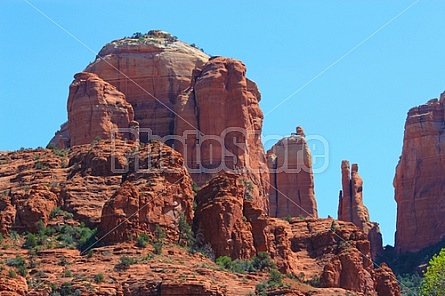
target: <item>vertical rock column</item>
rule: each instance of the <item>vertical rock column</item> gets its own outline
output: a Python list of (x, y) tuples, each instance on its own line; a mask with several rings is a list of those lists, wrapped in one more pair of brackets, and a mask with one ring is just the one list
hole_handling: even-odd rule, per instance
[(369, 212), (363, 202), (363, 181), (358, 172), (358, 165), (353, 163), (351, 168), (348, 160), (343, 160), (341, 165), (342, 179), (342, 189), (339, 195), (338, 220), (347, 221), (354, 223), (358, 227), (367, 235), (371, 245), (371, 255), (374, 260), (382, 250), (382, 235), (381, 235), (378, 223), (374, 222), (370, 222)]
[(445, 113), (445, 93), (441, 93), (440, 99), (432, 99), (423, 105), (410, 109), (406, 119), (402, 153), (396, 171), (394, 180), (395, 198), (397, 205), (397, 220), (395, 240), (395, 247), (398, 252), (415, 252), (444, 239), (445, 235)]
[(306, 142), (304, 132), (301, 127), (297, 127), (297, 132), (288, 137), (283, 138), (277, 143), (267, 152), (270, 177), (270, 188), (269, 192), (270, 206), (270, 216), (274, 217), (299, 216), (306, 216), (317, 218), (317, 208), (314, 191), (314, 182), (312, 168), (312, 159), (311, 152)]

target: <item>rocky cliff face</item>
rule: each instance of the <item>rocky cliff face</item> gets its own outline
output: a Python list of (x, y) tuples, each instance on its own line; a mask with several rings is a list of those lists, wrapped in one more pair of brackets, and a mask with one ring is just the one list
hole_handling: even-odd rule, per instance
[(365, 234), (352, 223), (330, 219), (305, 219), (293, 218), (289, 223), (278, 219), (269, 219), (267, 230), (269, 252), (282, 273), (290, 273), (310, 281), (319, 281), (320, 286), (326, 288), (341, 288), (367, 295), (400, 295), (400, 289), (397, 284), (396, 278), (389, 268), (384, 266), (379, 269), (374, 269), (370, 252), (370, 244)]
[(107, 243), (124, 242), (136, 237), (143, 232), (152, 235), (157, 225), (166, 231), (167, 238), (177, 242), (179, 236), (178, 221), (181, 212), (186, 220), (190, 225), (193, 217), (193, 200), (192, 181), (185, 167), (181, 155), (166, 145), (159, 142), (146, 145), (138, 151), (133, 153), (129, 163), (129, 171), (126, 175), (126, 181), (104, 205), (102, 212), (102, 217), (99, 227), (99, 237), (104, 237), (103, 241)]
[(445, 188), (445, 132), (445, 92), (440, 98), (431, 100), (425, 104), (409, 110), (406, 121), (402, 152), (396, 171), (394, 180), (395, 194), (395, 199), (397, 203), (397, 229), (395, 239), (396, 250), (400, 252), (414, 252), (442, 240), (445, 233), (445, 222), (443, 218), (445, 214), (444, 200)]
[(269, 178), (267, 170), (266, 159), (260, 136), (262, 128), (263, 115), (259, 105), (260, 93), (255, 83), (246, 78), (246, 68), (244, 64), (234, 59), (215, 57), (211, 59), (201, 51), (162, 31), (151, 31), (138, 39), (126, 38), (109, 43), (99, 52), (98, 58), (81, 73), (77, 74), (70, 88), (68, 104), (68, 124), (62, 125), (61, 129), (50, 142), (59, 147), (65, 147), (91, 143), (97, 137), (109, 139), (114, 128), (122, 128), (123, 132), (117, 135), (123, 138), (138, 138), (145, 143), (154, 138), (165, 142), (182, 153), (193, 180), (201, 186), (219, 172), (226, 171), (242, 174), (257, 186), (252, 194), (263, 197), (262, 208), (267, 211), (269, 202), (267, 198)]
[(124, 94), (120, 92), (112, 85), (104, 81), (96, 75), (91, 73), (82, 72), (75, 75), (75, 79), (70, 86), (68, 102), (68, 126), (70, 137), (70, 145), (73, 146), (92, 143), (95, 138), (99, 138), (106, 139), (110, 138), (113, 130), (119, 128), (129, 128), (130, 123), (134, 118), (134, 114), (132, 106), (126, 100)]
[(197, 207), (194, 222), (194, 226), (198, 244), (203, 245), (209, 242), (215, 253), (215, 257), (226, 256), (236, 259), (247, 259), (256, 256), (257, 252), (266, 251), (266, 241), (264, 231), (266, 224), (266, 214), (261, 210), (262, 202), (252, 196), (253, 188), (252, 184), (248, 180), (241, 176), (230, 174), (222, 174), (212, 180), (198, 192), (196, 197)]
[(347, 221), (354, 223), (358, 227), (367, 235), (371, 245), (371, 253), (373, 260), (383, 251), (382, 240), (382, 235), (381, 235), (378, 223), (370, 221), (369, 212), (363, 202), (363, 181), (358, 172), (358, 165), (354, 164), (350, 168), (349, 161), (343, 160), (341, 165), (342, 179), (342, 189), (339, 196), (338, 216), (338, 220)]
[(289, 137), (285, 137), (272, 147), (267, 153), (267, 164), (269, 168), (270, 176), (270, 187), (269, 191), (270, 207), (270, 215), (273, 217), (285, 217), (289, 215), (293, 217), (300, 216), (317, 218), (317, 209), (314, 191), (314, 181), (312, 169), (312, 159), (311, 152), (306, 142), (304, 132), (301, 127), (297, 127), (297, 132)]
[[(190, 86), (178, 99), (176, 106), (177, 115), (175, 123), (175, 135), (186, 135), (182, 143), (175, 147), (184, 155), (189, 169), (194, 180), (200, 185), (211, 179), (216, 174), (223, 171), (245, 175), (247, 179), (255, 185), (253, 195), (264, 197), (259, 202), (259, 206), (267, 212), (268, 206), (267, 198), (269, 178), (267, 171), (266, 159), (261, 139), (263, 116), (259, 103), (261, 96), (255, 83), (245, 77), (246, 69), (244, 64), (237, 60), (221, 57), (213, 57), (199, 70), (195, 70), (194, 77)], [(190, 129), (190, 124), (198, 129), (196, 130)]]
[[(159, 31), (152, 31), (138, 39), (126, 38), (114, 41), (104, 46), (98, 54), (98, 58), (85, 68), (85, 72), (95, 73), (104, 80), (113, 85), (121, 92), (125, 94), (127, 102), (133, 106), (135, 115), (134, 119), (139, 122), (140, 128), (150, 128), (154, 135), (165, 136), (174, 134), (174, 104), (178, 95), (190, 85), (193, 70), (202, 66), (210, 58), (198, 49), (178, 40), (167, 32)], [(142, 140), (146, 141), (148, 133), (141, 133)], [(188, 126), (189, 129), (194, 129), (194, 126)]]

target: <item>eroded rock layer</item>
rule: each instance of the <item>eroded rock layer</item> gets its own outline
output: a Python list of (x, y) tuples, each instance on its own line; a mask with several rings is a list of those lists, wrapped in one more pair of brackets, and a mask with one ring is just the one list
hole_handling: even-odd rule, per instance
[(442, 240), (445, 233), (445, 222), (444, 218), (445, 212), (445, 92), (440, 98), (431, 100), (425, 104), (411, 109), (408, 113), (405, 128), (402, 152), (396, 171), (394, 180), (395, 194), (395, 199), (397, 203), (397, 222), (395, 240), (396, 250), (400, 252), (414, 252)]

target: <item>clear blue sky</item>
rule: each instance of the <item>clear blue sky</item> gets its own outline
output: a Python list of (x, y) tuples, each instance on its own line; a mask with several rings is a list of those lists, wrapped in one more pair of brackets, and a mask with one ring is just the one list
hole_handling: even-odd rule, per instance
[[(27, 147), (45, 146), (54, 133), (67, 118), (66, 105), (69, 85), (74, 74), (81, 71), (95, 56), (102, 46), (111, 40), (154, 29), (163, 29), (190, 43), (195, 43), (209, 54), (227, 56), (242, 60), (247, 65), (248, 77), (256, 81), (262, 93), (261, 107), (266, 115), (263, 130), (264, 136), (291, 134), (297, 125), (303, 126), (307, 135), (318, 135), (325, 138), (329, 146), (329, 165), (325, 171), (315, 175), (317, 201), (320, 216), (337, 216), (338, 191), (341, 187), (340, 164), (343, 158), (359, 164), (359, 171), (364, 180), (364, 200), (370, 211), (371, 219), (380, 223), (385, 244), (393, 244), (396, 209), (392, 184), (395, 169), (401, 150), (405, 118), (409, 108), (422, 104), (444, 91), (445, 47), (445, 1), (434, 0), (412, 1), (359, 1), (208, 1), (41, 1), (28, 1), (67, 31), (60, 28), (24, 0), (0, 0), (0, 58), (2, 69), (0, 75), (0, 150), (9, 150)], [(322, 153), (321, 145), (314, 145), (314, 154)], [(290, 98), (276, 109), (270, 111), (292, 94)], [(268, 149), (273, 143), (268, 142), (264, 144)]]

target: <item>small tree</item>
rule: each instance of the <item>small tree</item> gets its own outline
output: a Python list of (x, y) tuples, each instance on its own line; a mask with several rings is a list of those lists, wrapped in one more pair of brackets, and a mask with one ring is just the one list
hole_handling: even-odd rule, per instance
[(430, 296), (441, 295), (445, 295), (445, 247), (438, 254), (434, 255), (432, 259), (430, 260), (428, 265), (427, 270), (424, 274), (424, 278), (421, 285), (420, 294), (418, 295), (426, 295)]
[(190, 226), (187, 222), (184, 213), (180, 211), (179, 213), (178, 224), (179, 236), (178, 240), (178, 244), (182, 246), (186, 246), (186, 245), (190, 247), (193, 245), (194, 241), (194, 235), (192, 230)]

